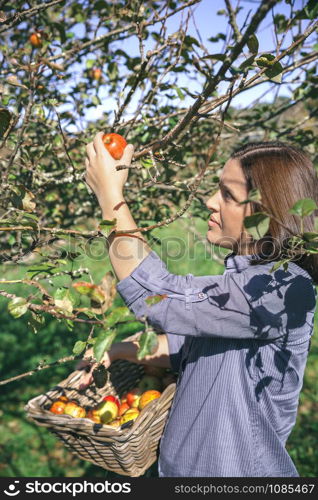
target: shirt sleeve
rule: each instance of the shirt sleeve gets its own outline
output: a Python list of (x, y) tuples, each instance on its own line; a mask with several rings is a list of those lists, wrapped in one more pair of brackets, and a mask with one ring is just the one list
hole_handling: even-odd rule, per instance
[[(153, 250), (129, 276), (120, 281), (116, 287), (126, 304), (137, 317), (146, 316), (148, 321), (155, 329), (177, 335), (189, 336), (211, 336), (232, 338), (270, 340), (279, 338), (298, 328), (309, 331), (316, 303), (314, 289), (310, 280), (303, 276), (280, 270), (270, 275), (268, 266), (253, 266), (240, 273), (226, 273), (222, 275), (194, 276), (190, 274), (183, 276), (169, 273), (166, 266)], [(145, 298), (157, 294), (165, 295), (164, 299), (150, 306), (145, 302)]]

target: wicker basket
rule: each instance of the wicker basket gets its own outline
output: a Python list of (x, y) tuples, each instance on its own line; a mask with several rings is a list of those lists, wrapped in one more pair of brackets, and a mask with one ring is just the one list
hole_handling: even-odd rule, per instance
[(25, 407), (28, 417), (41, 426), (46, 427), (60, 438), (67, 448), (80, 458), (91, 462), (100, 467), (126, 476), (135, 477), (142, 475), (157, 459), (158, 446), (172, 401), (175, 391), (176, 384), (172, 383), (164, 390), (159, 398), (152, 401), (142, 410), (136, 420), (128, 422), (119, 428), (114, 428), (95, 423), (87, 418), (74, 418), (68, 415), (56, 415), (48, 410), (52, 402), (63, 394), (70, 399), (76, 399), (81, 406), (94, 406), (101, 400), (104, 395), (111, 394), (121, 397), (123, 393), (136, 386), (144, 373), (143, 366), (123, 360), (115, 360), (110, 367), (108, 379), (103, 388), (97, 388), (93, 383), (84, 391), (80, 391), (79, 387), (82, 371), (75, 371), (57, 386), (46, 393), (30, 400)]

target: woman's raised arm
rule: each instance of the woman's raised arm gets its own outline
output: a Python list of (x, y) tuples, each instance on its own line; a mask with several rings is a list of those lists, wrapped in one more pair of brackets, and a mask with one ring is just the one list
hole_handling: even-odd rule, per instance
[[(130, 165), (134, 150), (133, 145), (129, 144), (125, 148), (123, 156), (120, 160), (114, 160), (105, 147), (102, 140), (103, 131), (95, 136), (94, 141), (87, 145), (86, 172), (85, 180), (94, 192), (97, 198), (102, 211), (103, 219), (112, 220), (116, 217), (116, 231), (136, 229), (137, 226), (126, 203), (123, 195), (123, 191), (128, 175), (128, 169), (116, 171), (116, 166), (123, 165)], [(109, 247), (109, 255), (112, 266), (119, 281), (128, 276), (143, 260), (151, 251), (151, 249), (139, 231), (137, 232), (115, 237), (111, 234), (108, 239)]]

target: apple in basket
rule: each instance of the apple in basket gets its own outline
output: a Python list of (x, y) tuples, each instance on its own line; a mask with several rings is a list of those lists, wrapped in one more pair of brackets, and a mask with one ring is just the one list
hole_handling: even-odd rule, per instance
[(156, 390), (148, 390), (143, 393), (140, 398), (138, 408), (140, 411), (152, 401), (155, 399), (159, 398), (161, 396), (161, 392), (160, 392)]
[(96, 423), (101, 424), (101, 419), (98, 410), (95, 408), (91, 408), (87, 410), (86, 417), (87, 418), (91, 420)]
[(117, 418), (118, 414), (118, 407), (116, 403), (112, 401), (106, 400), (98, 404), (96, 409), (101, 421), (101, 423), (106, 424)]
[(75, 402), (76, 401), (70, 401), (66, 403), (64, 410), (64, 414), (70, 415), (71, 416), (75, 418), (85, 418), (86, 414), (86, 410)]
[(57, 414), (64, 414), (65, 406), (66, 406), (66, 402), (59, 400), (55, 400), (51, 405), (49, 409), (50, 412)]
[(130, 408), (129, 404), (126, 402), (122, 402), (124, 403), (121, 403), (119, 408), (118, 415), (120, 417)]
[(103, 401), (110, 401), (115, 402), (119, 409), (120, 406), (120, 402), (119, 399), (115, 396), (111, 395), (108, 395), (103, 398)]
[(141, 379), (138, 385), (142, 392), (144, 392), (148, 390), (156, 390), (161, 391), (162, 387), (162, 383), (160, 379), (158, 377), (151, 375), (144, 375)]
[(138, 407), (139, 400), (141, 395), (143, 391), (140, 387), (135, 387), (127, 393), (126, 400), (127, 398), (127, 404), (131, 407)]
[(128, 422), (129, 421), (134, 420), (138, 417), (140, 413), (138, 409), (139, 408), (130, 408), (121, 416), (120, 421), (120, 425), (122, 425)]

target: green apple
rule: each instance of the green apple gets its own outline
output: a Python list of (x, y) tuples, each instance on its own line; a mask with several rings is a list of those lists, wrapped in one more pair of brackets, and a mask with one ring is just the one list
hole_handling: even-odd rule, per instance
[(140, 391), (144, 392), (148, 390), (156, 390), (161, 391), (162, 388), (162, 384), (161, 380), (157, 377), (150, 375), (144, 375), (138, 384), (138, 387), (142, 390)]

